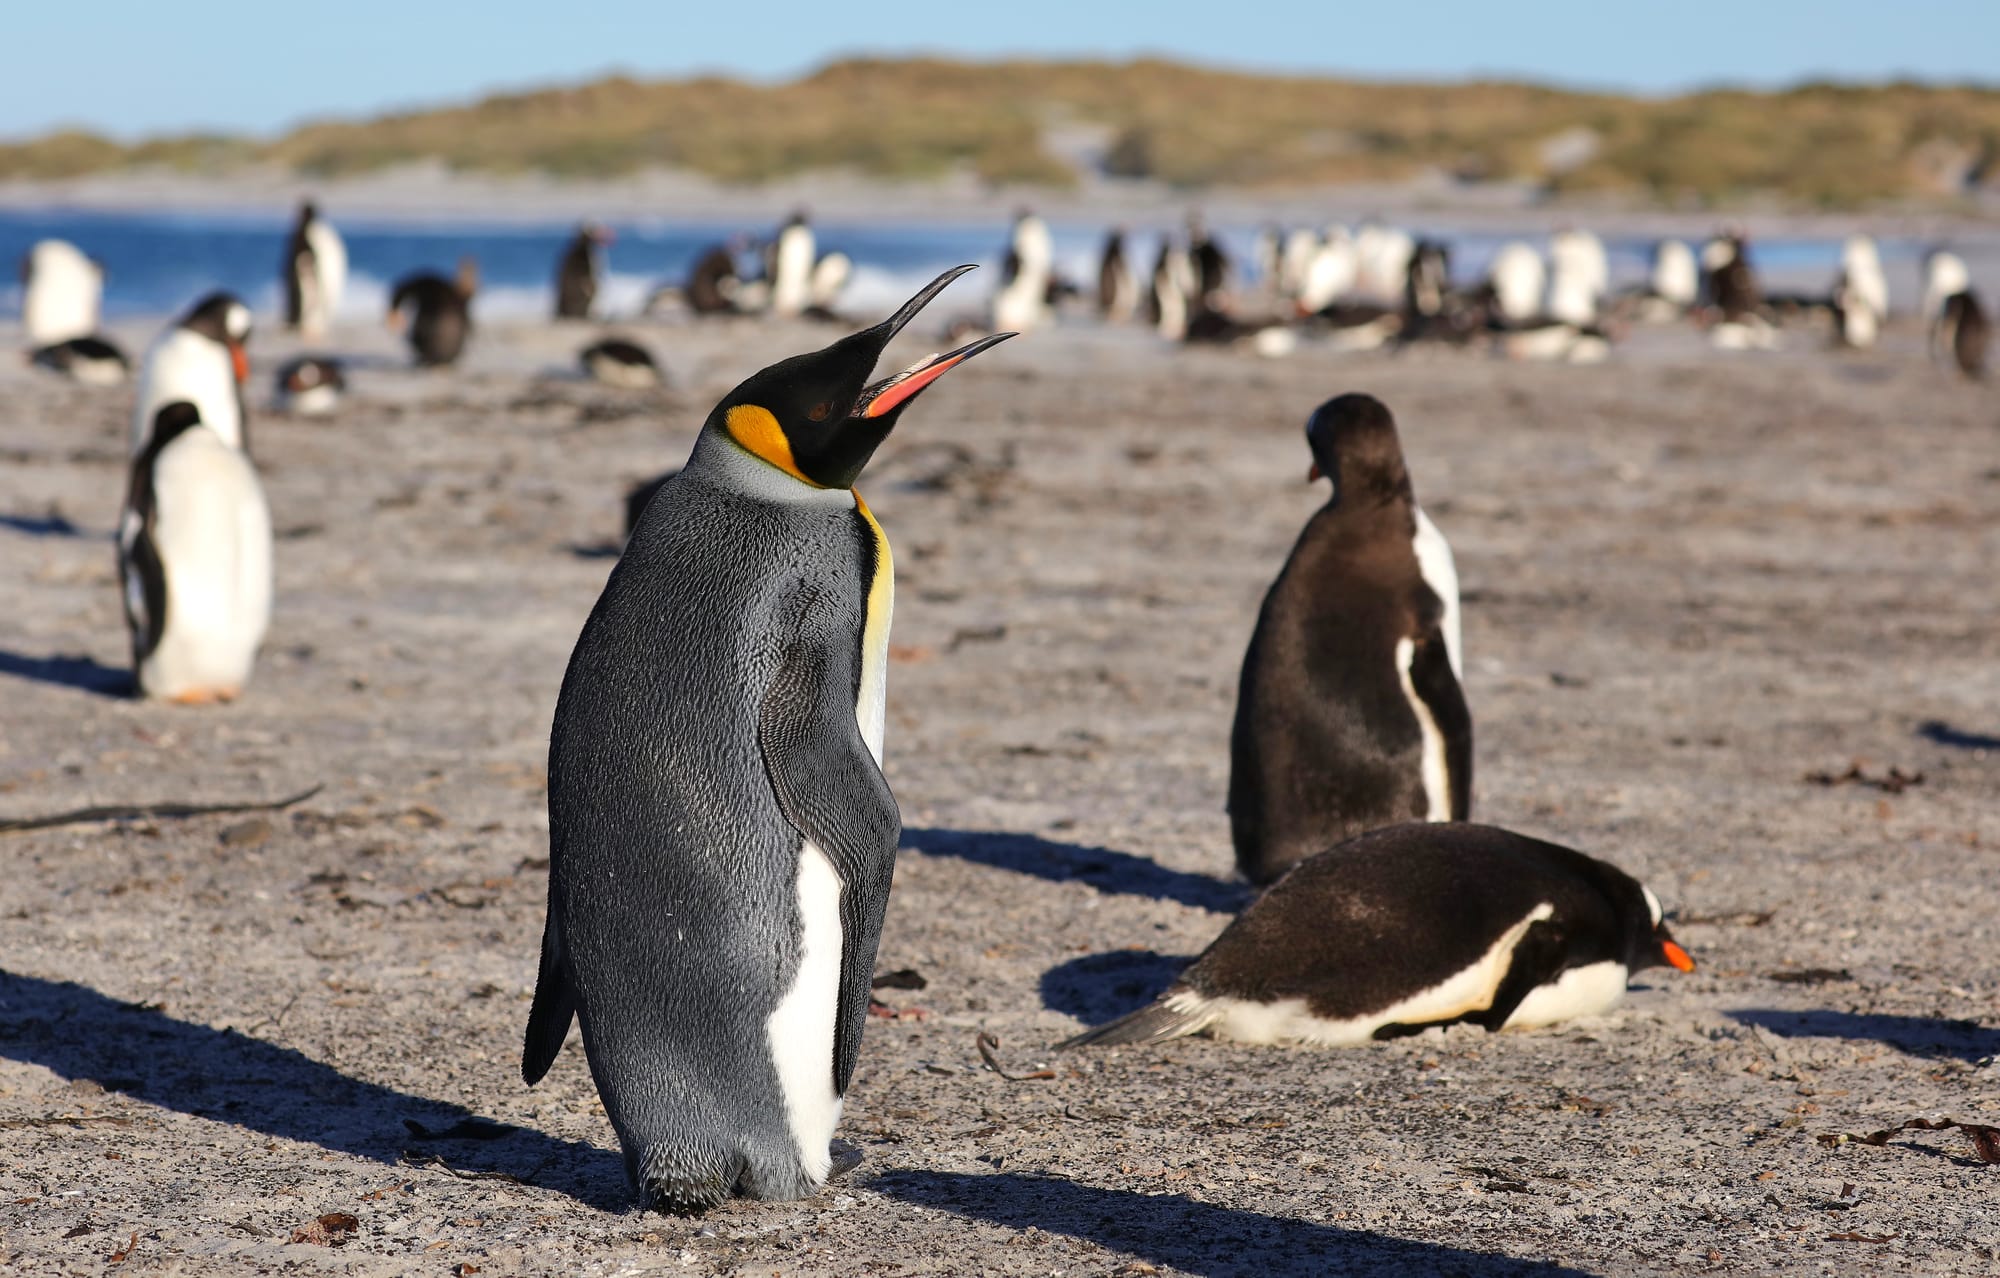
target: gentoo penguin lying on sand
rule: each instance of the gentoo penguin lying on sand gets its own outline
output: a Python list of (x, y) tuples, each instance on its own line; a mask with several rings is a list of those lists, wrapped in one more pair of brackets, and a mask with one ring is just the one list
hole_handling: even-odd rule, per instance
[(1632, 974), (1659, 965), (1691, 972), (1695, 963), (1668, 933), (1657, 896), (1620, 869), (1577, 851), (1489, 826), (1410, 823), (1373, 831), (1304, 860), (1243, 912), (1155, 1003), (1063, 1042), (1060, 1047), (1158, 1043), (1197, 1033), (1247, 1043), (1346, 1046), (1415, 1034), (1434, 1026), (1471, 1022), (1489, 1030), (1528, 1029), (1606, 1011), (1620, 1001)]

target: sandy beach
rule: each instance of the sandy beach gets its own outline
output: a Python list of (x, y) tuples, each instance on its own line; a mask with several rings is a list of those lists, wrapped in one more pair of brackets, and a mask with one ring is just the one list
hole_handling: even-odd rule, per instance
[[(1077, 322), (1012, 342), (948, 378), (910, 413), (861, 484), (898, 554), (887, 768), (906, 827), (878, 969), (920, 973), (922, 989), (882, 989), (841, 1128), (865, 1162), (810, 1202), (730, 1205), (696, 1221), (630, 1213), (614, 1142), (575, 1040), (536, 1090), (517, 1074), (546, 894), (545, 743), (565, 658), (616, 554), (625, 486), (682, 460), (708, 407), (747, 373), (835, 334), (785, 323), (623, 325), (662, 355), (675, 384), (660, 394), (615, 392), (571, 375), (591, 326), (489, 326), (456, 372), (417, 373), (383, 331), (341, 331), (355, 390), (332, 422), (279, 418), (261, 404), (290, 339), (258, 334), (253, 439), (277, 526), (277, 615), (254, 683), (236, 706), (199, 711), (130, 701), (111, 536), (124, 486), (128, 392), (85, 389), (0, 360), (0, 820), (95, 804), (266, 800), (323, 787), (287, 812), (90, 823), (0, 837), (0, 1267), (22, 1273), (1039, 1275), (1991, 1273), (2000, 1262), (2000, 1176), (1961, 1129), (1852, 1141), (1917, 1118), (2000, 1125), (2000, 689), (1994, 585), (2000, 554), (2000, 399), (1930, 366), (1907, 313), (1874, 352), (1840, 355), (1801, 333), (1777, 354), (1723, 355), (1688, 330), (1640, 330), (1601, 368), (1525, 366), (1456, 350), (1266, 361)], [(1657, 890), (1700, 970), (1646, 972), (1614, 1014), (1528, 1035), (1456, 1029), (1350, 1051), (1261, 1049), (1208, 1042), (1054, 1055), (1051, 1043), (1147, 1000), (1239, 910), (1223, 806), (1236, 674), (1262, 593), (1324, 490), (1307, 486), (1302, 421), (1321, 400), (1369, 390), (1397, 411), (1418, 495), (1457, 549), (1477, 754), (1474, 816), (1613, 859)]]

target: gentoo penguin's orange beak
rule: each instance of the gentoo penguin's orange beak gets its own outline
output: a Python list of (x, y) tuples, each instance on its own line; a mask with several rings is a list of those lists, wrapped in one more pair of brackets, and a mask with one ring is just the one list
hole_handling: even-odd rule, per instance
[(232, 341), (229, 345), (235, 378), (239, 385), (246, 385), (250, 376), (250, 368), (246, 350), (241, 344)]
[(913, 366), (865, 388), (849, 416), (864, 418), (881, 417), (906, 402), (950, 369), (1017, 334), (1009, 332), (984, 337), (948, 353), (931, 355)]
[(1322, 472), (1316, 460), (1310, 466), (1307, 482), (1311, 483), (1317, 481), (1322, 478)]
[(1696, 963), (1686, 951), (1674, 941), (1666, 940), (1660, 943), (1661, 952), (1666, 961), (1674, 968), (1685, 973), (1695, 971)]

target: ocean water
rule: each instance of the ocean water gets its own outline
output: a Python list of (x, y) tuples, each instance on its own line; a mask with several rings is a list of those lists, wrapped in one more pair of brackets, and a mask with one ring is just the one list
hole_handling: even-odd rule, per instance
[[(0, 211), (0, 263), (16, 263), (34, 241), (49, 237), (68, 239), (107, 268), (105, 311), (110, 318), (171, 315), (216, 287), (234, 291), (262, 315), (275, 315), (281, 305), (279, 268), (291, 218), (263, 213), (105, 212), (53, 209)], [(341, 318), (360, 323), (380, 320), (394, 281), (421, 268), (448, 274), (462, 254), (477, 258), (482, 275), (474, 314), (484, 321), (546, 317), (552, 306), (555, 263), (575, 228), (569, 220), (540, 223), (338, 218), (351, 263)], [(857, 267), (841, 306), (861, 316), (891, 309), (941, 270), (968, 261), (995, 268), (1006, 252), (1007, 219), (997, 216), (990, 224), (886, 225), (828, 222), (815, 225), (821, 251), (843, 250)], [(765, 235), (775, 227), (663, 220), (609, 223), (617, 236), (607, 253), (608, 276), (598, 304), (609, 319), (635, 314), (655, 286), (680, 283), (697, 255), (736, 234)], [(1761, 272), (1790, 286), (1826, 287), (1838, 266), (1837, 238), (1760, 240), (1752, 249)], [(1059, 270), (1080, 284), (1093, 288), (1103, 225), (1053, 223)], [(1411, 230), (1445, 240), (1452, 247), (1454, 276), (1475, 281), (1498, 246), (1514, 237), (1417, 224)], [(1651, 237), (1607, 237), (1606, 242), (1614, 283), (1644, 278)], [(1216, 233), (1247, 275), (1256, 227), (1220, 226)], [(1892, 276), (1913, 272), (1922, 246), (1884, 240), (1881, 250)], [(1139, 232), (1128, 239), (1128, 254), (1141, 267), (1149, 265), (1160, 241), (1158, 232)], [(21, 298), (17, 271), (0, 273), (0, 316), (17, 314)]]

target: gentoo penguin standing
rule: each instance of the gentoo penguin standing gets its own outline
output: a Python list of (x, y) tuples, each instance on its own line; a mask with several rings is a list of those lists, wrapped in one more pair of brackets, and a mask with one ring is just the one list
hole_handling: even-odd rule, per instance
[(580, 636), (561, 690), (549, 747), (550, 897), (538, 982), (524, 1043), (523, 1075), (531, 1085), (546, 1073), (577, 1016), (593, 1077), (622, 1147), (630, 1181), (646, 1205), (690, 1214), (732, 1194), (787, 1200), (813, 1194), (836, 1167), (829, 1146), (857, 1057), (900, 828), (897, 807), (880, 770), (893, 572), (887, 540), (851, 485), (911, 400), (941, 374), (1006, 337), (993, 335), (870, 384), (870, 370), (891, 339), (966, 266), (941, 275), (885, 322), (759, 372), (730, 392), (709, 415), (687, 464), (652, 499)]
[(804, 314), (811, 318), (825, 322), (842, 322), (836, 310), (840, 297), (853, 275), (853, 260), (844, 252), (834, 251), (821, 256), (813, 267), (809, 283), (809, 303)]
[(69, 241), (46, 239), (34, 243), (21, 260), (22, 322), (29, 348), (45, 348), (95, 334), (99, 326), (104, 270)]
[(123, 385), (129, 374), (129, 360), (122, 350), (107, 339), (95, 335), (69, 339), (36, 349), (27, 356), (32, 365), (65, 375), (82, 384), (97, 386)]
[(346, 389), (344, 371), (339, 361), (325, 357), (299, 356), (279, 368), (276, 378), (274, 405), (279, 411), (307, 417), (325, 417), (335, 412)]
[(241, 391), (250, 374), (246, 346), (253, 320), (249, 309), (232, 294), (216, 291), (199, 300), (155, 341), (144, 358), (132, 421), (131, 452), (138, 454), (153, 435), (158, 412), (168, 404), (183, 400), (193, 404), (203, 425), (229, 446), (248, 453), (247, 422)]
[(1326, 235), (1305, 262), (1297, 296), (1297, 309), (1300, 314), (1312, 314), (1324, 312), (1354, 290), (1359, 269), (1354, 240), (1344, 227), (1336, 225), (1328, 228)]
[(268, 508), (254, 467), (243, 451), (203, 422), (194, 403), (178, 400), (157, 410), (146, 443), (134, 459), (119, 535), (119, 563), (138, 688), (148, 698), (191, 704), (233, 700), (247, 682), (269, 620), (272, 586), (272, 535)]
[(1763, 296), (1749, 257), (1747, 241), (1740, 233), (1731, 232), (1711, 239), (1702, 248), (1704, 307), (1699, 318), (1708, 325), (1711, 343), (1721, 349), (1772, 349), (1779, 344), (1777, 329), (1763, 314)]
[(399, 282), (392, 293), (387, 320), (391, 330), (404, 329), (418, 365), (436, 368), (454, 363), (462, 353), (471, 328), (470, 304), (478, 285), (477, 264), (471, 257), (461, 258), (454, 280), (427, 272), (410, 275)]
[(1949, 351), (1952, 359), (1964, 376), (1971, 380), (1983, 380), (1992, 328), (1975, 292), (1965, 290), (1946, 298), (1933, 333), (1934, 353)]
[(1100, 256), (1097, 287), (1097, 303), (1100, 316), (1108, 322), (1121, 323), (1129, 321), (1137, 310), (1139, 297), (1137, 283), (1127, 257), (1125, 230), (1119, 226), (1108, 234)]
[(598, 382), (624, 389), (647, 389), (659, 387), (664, 380), (661, 370), (651, 353), (634, 341), (617, 337), (608, 337), (584, 348), (579, 354), (579, 361), (586, 374)]
[(1669, 238), (1658, 241), (1654, 246), (1646, 289), (1638, 313), (1640, 318), (1652, 322), (1668, 322), (1683, 317), (1697, 302), (1700, 289), (1700, 271), (1693, 251), (1684, 241)]
[(1586, 328), (1598, 322), (1600, 301), (1608, 286), (1609, 276), (1605, 249), (1600, 239), (1589, 231), (1571, 228), (1557, 231), (1551, 238), (1550, 260), (1552, 266), (1547, 307), (1548, 316), (1560, 322)]
[(1531, 244), (1512, 240), (1497, 251), (1489, 267), (1488, 279), (1499, 318), (1506, 324), (1520, 324), (1534, 319), (1540, 314), (1547, 272), (1542, 256)]
[(816, 240), (805, 213), (802, 209), (794, 213), (767, 247), (765, 257), (765, 275), (768, 288), (768, 310), (780, 318), (798, 317), (812, 302), (812, 275), (817, 259)]
[[(1301, 227), (1293, 230), (1285, 236), (1281, 250), (1277, 280), (1275, 287), (1280, 298), (1296, 300), (1302, 296), (1309, 271), (1322, 246), (1322, 240), (1318, 232), (1309, 227)], [(1348, 239), (1345, 227), (1334, 227), (1341, 239)], [(1331, 302), (1337, 294), (1330, 294), (1321, 305)]]
[(1470, 815), (1473, 723), (1461, 688), (1456, 572), (1447, 543), (1416, 505), (1391, 411), (1371, 395), (1346, 394), (1322, 404), (1306, 424), (1315, 477), (1334, 483), (1329, 503), (1311, 518), (1264, 601), (1243, 665), (1232, 737), (1228, 807), (1238, 868), (1253, 884), (1269, 883), (1297, 861), (1368, 829), (1408, 820), (1463, 821)]
[(609, 229), (594, 221), (583, 223), (569, 242), (559, 260), (556, 277), (554, 319), (587, 319), (591, 315), (603, 270), (604, 249), (615, 238)]
[(1170, 238), (1163, 238), (1151, 275), (1146, 308), (1149, 321), (1160, 335), (1172, 341), (1181, 341), (1188, 334), (1191, 300), (1187, 291), (1186, 279), (1190, 273), (1184, 252), (1177, 247)]
[(1400, 304), (1406, 280), (1409, 260), (1415, 249), (1415, 241), (1408, 232), (1368, 220), (1355, 232), (1354, 243), (1357, 266), (1356, 291), (1365, 298), (1388, 304)]
[(992, 324), (995, 329), (1024, 332), (1046, 325), (1054, 316), (1048, 300), (1054, 269), (1052, 238), (1045, 221), (1024, 208), (1016, 214), (992, 307)]
[(1253, 1044), (1292, 1043), (1345, 1047), (1419, 1033), (1429, 1027), (1470, 1022), (1491, 1031), (1533, 1028), (1606, 1011), (1621, 1000), (1631, 974), (1658, 965), (1692, 972), (1694, 960), (1671, 938), (1657, 896), (1617, 867), (1574, 850), (1488, 826), (1409, 823), (1369, 832), (1304, 860), (1245, 910), (1155, 1003), (1059, 1045), (1153, 1044), (1196, 1033)]
[(320, 217), (313, 201), (302, 202), (287, 246), (283, 279), (286, 296), (286, 327), (298, 331), (308, 341), (320, 340), (329, 331), (344, 291), (347, 273), (347, 256), (344, 242), (336, 230)]
[(713, 245), (698, 257), (691, 268), (682, 295), (686, 305), (695, 315), (737, 314), (741, 309), (739, 295), (742, 284), (736, 264), (736, 244)]
[[(1941, 318), (1946, 300), (1969, 289), (1971, 281), (1966, 263), (1958, 254), (1944, 249), (1934, 249), (1926, 254), (1923, 262), (1924, 278), (1924, 293), (1921, 311), (1926, 325), (1934, 330)], [(1939, 349), (1933, 332), (1933, 349)]]
[(1192, 296), (1198, 309), (1224, 310), (1223, 295), (1228, 287), (1230, 262), (1226, 252), (1198, 214), (1190, 214), (1188, 221), (1188, 260), (1193, 276)]
[(1836, 338), (1841, 345), (1861, 349), (1873, 346), (1889, 314), (1888, 287), (1875, 241), (1867, 235), (1857, 234), (1848, 237), (1843, 244), (1841, 268), (1832, 296)]

